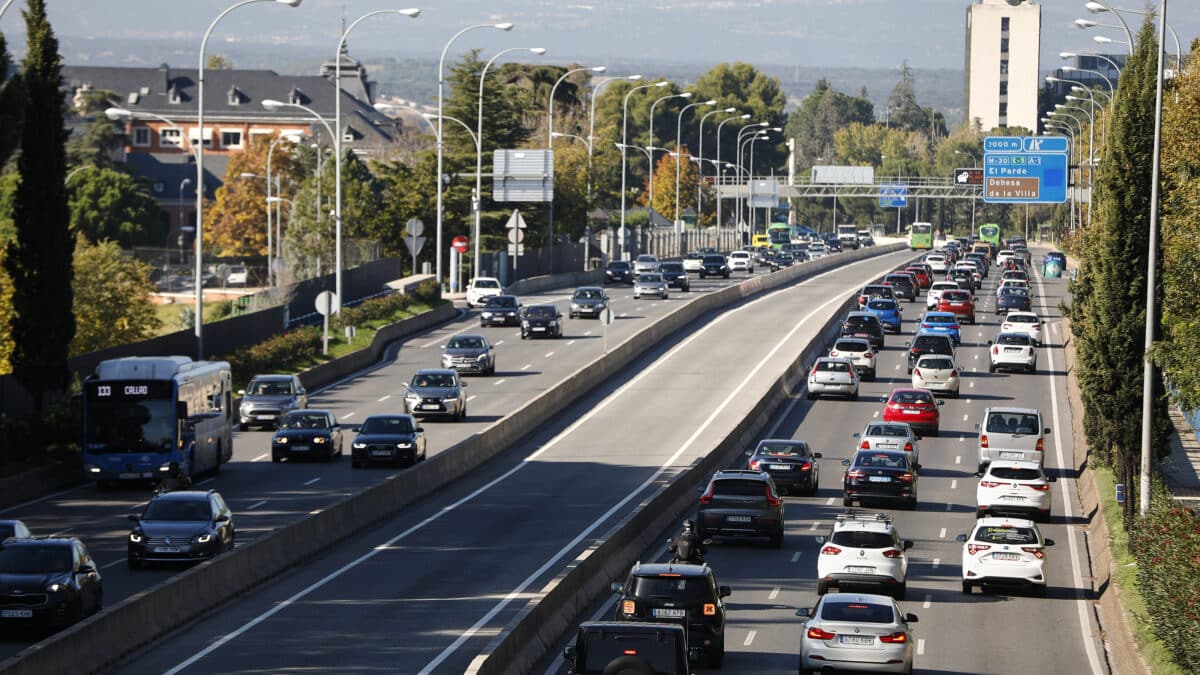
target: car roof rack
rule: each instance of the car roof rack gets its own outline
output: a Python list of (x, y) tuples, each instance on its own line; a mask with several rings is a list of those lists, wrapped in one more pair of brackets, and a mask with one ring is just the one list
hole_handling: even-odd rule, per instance
[(855, 509), (850, 509), (836, 515), (836, 521), (840, 523), (847, 522), (883, 522), (890, 525), (894, 519), (892, 515), (886, 513), (878, 512), (863, 513)]

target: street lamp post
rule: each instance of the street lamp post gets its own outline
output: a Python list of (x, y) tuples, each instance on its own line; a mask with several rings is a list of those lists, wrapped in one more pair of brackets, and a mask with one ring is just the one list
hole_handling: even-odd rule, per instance
[[(749, 147), (750, 155), (749, 167), (754, 167), (754, 158), (753, 160), (755, 145), (756, 141), (764, 141), (768, 139), (768, 134), (764, 132), (756, 136), (746, 140)], [(750, 199), (751, 195), (747, 197), (747, 207), (750, 213), (751, 225), (752, 231), (755, 227), (755, 219), (756, 211)], [(768, 214), (768, 222), (770, 217)]]
[[(204, 176), (203, 171), (204, 145), (204, 94), (206, 46), (212, 32), (220, 21), (231, 12), (241, 7), (258, 2), (272, 2), (290, 7), (298, 7), (302, 0), (241, 0), (221, 12), (210, 24), (203, 35), (198, 56), (197, 99), (197, 124), (198, 142), (195, 149), (196, 163), (196, 186), (195, 267), (194, 273), (195, 283), (195, 307), (193, 320), (197, 360), (203, 360), (203, 280), (202, 276)], [(190, 144), (190, 140), (183, 136), (181, 140)]]
[[(592, 169), (595, 134), (595, 104), (601, 89), (606, 85), (616, 80), (637, 81), (642, 79), (642, 74), (633, 74), (627, 76), (600, 78), (593, 84), (589, 104), (589, 120), (588, 143), (589, 152), (588, 161), (588, 188), (589, 194), (586, 220), (587, 238), (590, 246), (591, 236), (590, 220), (592, 207), (590, 195), (591, 189)], [(585, 271), (587, 261), (585, 258)]]
[[(693, 94), (689, 91), (684, 93), (668, 95), (660, 98), (653, 102), (650, 108), (649, 127), (649, 138), (648, 147), (654, 148), (654, 109), (660, 102), (675, 98), (691, 98)], [(654, 209), (654, 178), (655, 168), (653, 162), (649, 168), (649, 207), (652, 213)]]
[[(1126, 28), (1127, 35), (1132, 43), (1132, 35), (1120, 13), (1127, 13), (1145, 17), (1149, 14), (1145, 11), (1123, 8), (1115, 8), (1105, 2), (1093, 1), (1085, 3), (1085, 8), (1094, 15), (1106, 12), (1112, 13)], [(1176, 48), (1176, 68), (1182, 67), (1182, 56), (1181, 43), (1175, 30), (1164, 19), (1163, 24), (1172, 37)], [(1161, 26), (1159, 44), (1161, 48), (1164, 44)]]
[(1127, 45), (1131, 56), (1133, 52), (1133, 37), (1129, 28), (1122, 18), (1117, 14), (1117, 19), (1121, 22), (1121, 26), (1100, 23), (1086, 19), (1078, 19), (1074, 21), (1074, 25), (1081, 30), (1099, 27), (1099, 28), (1124, 29), (1127, 39), (1125, 42), (1112, 40), (1108, 38), (1098, 39), (1104, 36), (1097, 36), (1093, 38), (1095, 41), (1103, 43), (1112, 42), (1117, 42)]
[[(703, 132), (704, 123), (708, 117), (718, 114), (732, 114), (737, 112), (737, 109), (733, 107), (710, 111), (701, 116), (698, 132), (698, 147), (697, 156), (702, 159), (703, 157), (703, 143), (704, 139)], [(697, 219), (697, 226), (701, 222), (702, 210), (702, 187), (704, 171), (703, 170), (703, 162), (698, 162), (697, 167), (698, 174), (697, 181), (697, 201), (696, 205)], [(719, 242), (719, 222), (717, 228), (718, 244)]]
[[(556, 91), (565, 79), (574, 73), (587, 72), (603, 73), (607, 70), (607, 66), (593, 66), (567, 70), (555, 83), (552, 87), (549, 96), (547, 122), (548, 126), (547, 143), (547, 148), (552, 154), (554, 134), (553, 128), (554, 120), (553, 114)], [(554, 273), (554, 250), (555, 246), (554, 235), (554, 203), (552, 195), (548, 205), (548, 235), (550, 274)]]
[[(624, 239), (626, 235), (627, 161), (626, 151), (628, 147), (627, 133), (628, 129), (628, 104), (630, 96), (638, 90), (650, 88), (660, 88), (668, 86), (670, 82), (664, 81), (632, 87), (624, 97), (622, 107), (622, 141), (619, 146), (621, 150), (621, 206), (620, 229), (617, 239), (618, 249), (617, 260), (622, 259), (624, 250)], [(651, 163), (650, 170), (652, 175), (653, 167)]]
[[(186, 188), (192, 184), (191, 178), (183, 178), (179, 187), (179, 192), (178, 217), (177, 222), (182, 226), (184, 215), (183, 204), (184, 206), (183, 195)], [(182, 247), (183, 235), (181, 230), (178, 236), (179, 248), (179, 263), (183, 264), (183, 256)], [(169, 251), (170, 242), (168, 239), (167, 246)]]
[[(676, 172), (675, 189), (675, 205), (674, 223), (677, 233), (681, 232), (682, 228), (680, 224), (680, 192), (681, 162), (677, 159), (675, 166)], [(686, 105), (681, 109), (677, 119), (676, 151), (680, 153), (682, 146), (681, 140), (682, 128), (682, 119), (687, 110), (693, 107), (712, 105), (716, 104), (715, 100), (711, 99), (703, 102), (697, 102)]]
[(498, 23), (496, 24), (478, 24), (466, 27), (455, 33), (445, 45), (441, 53), (438, 66), (438, 87), (437, 94), (438, 106), (437, 117), (438, 121), (436, 137), (437, 144), (436, 207), (436, 276), (437, 282), (441, 287), (443, 276), (443, 194), (444, 190), (443, 175), (444, 136), (442, 123), (444, 104), (444, 63), (447, 52), (454, 42), (462, 35), (472, 30), (486, 28), (492, 28), (504, 31), (512, 31), (513, 23)]
[[(716, 159), (719, 169), (721, 162), (721, 132), (725, 123), (735, 120), (749, 120), (752, 116), (749, 112), (739, 116), (731, 117), (721, 121), (718, 125), (715, 138), (717, 148)], [(722, 208), (722, 200), (720, 195), (721, 177), (718, 169), (717, 184), (717, 222), (718, 236), (720, 236), (720, 231), (723, 223)], [(740, 175), (734, 177), (740, 180)]]
[[(978, 167), (978, 159), (975, 154), (969, 151), (957, 150), (957, 149), (953, 152), (958, 155), (966, 155), (971, 157), (974, 169)], [(971, 202), (971, 230), (972, 234), (975, 234), (975, 218), (976, 200), (973, 195)], [(899, 232), (899, 226), (898, 228), (898, 234)]]
[[(742, 160), (742, 154), (743, 140), (747, 133), (761, 133), (768, 126), (769, 122), (761, 122), (748, 125), (739, 130), (737, 136), (735, 144), (735, 161), (738, 167), (744, 166)], [(738, 192), (739, 196), (735, 198), (737, 226), (740, 227), (743, 221), (742, 216), (742, 202), (748, 198), (748, 189), (746, 198), (741, 197), (741, 191), (740, 186)], [(753, 175), (751, 167), (747, 174), (747, 188)], [(740, 181), (741, 172), (739, 170), (738, 177)]]

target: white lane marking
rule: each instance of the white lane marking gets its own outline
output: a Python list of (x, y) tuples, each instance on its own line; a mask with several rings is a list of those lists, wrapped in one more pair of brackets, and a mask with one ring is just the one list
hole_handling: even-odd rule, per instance
[(957, 481), (956, 479), (952, 479), (951, 485), (951, 489), (957, 489)]
[(948, 511), (952, 510), (953, 503), (952, 502), (948, 502), (947, 501), (945, 510)]
[(969, 398), (965, 400), (966, 405), (969, 406), (973, 403), (972, 399), (969, 399)]
[(975, 382), (973, 381), (969, 383), (969, 388), (974, 388), (975, 386)]
[(923, 609), (927, 609), (931, 607), (932, 595), (926, 593), (923, 604)]
[(253, 510), (269, 502), (267, 500), (263, 500), (251, 505), (247, 507), (247, 510)]
[[(1051, 324), (1051, 328), (1055, 334), (1059, 334), (1059, 326), (1058, 322), (1055, 322)], [(1040, 288), (1041, 284), (1039, 281), (1039, 286)], [(1043, 302), (1043, 306), (1044, 308), (1044, 304)]]
[(476, 395), (470, 395), (472, 396), (468, 396), (466, 400), (469, 402), (475, 398), (476, 398)]
[(125, 562), (127, 562), (127, 559), (119, 559), (101, 566), (101, 569), (107, 569)]
[(979, 355), (977, 353), (975, 356), (974, 354), (974, 359), (977, 360), (979, 359)]
[(810, 531), (816, 531), (820, 525), (819, 521), (816, 521), (811, 524)]
[[(643, 308), (639, 306), (634, 308), (634, 311), (642, 311)], [(625, 316), (624, 312), (621, 316)]]
[(498, 346), (504, 343), (504, 340), (502, 339), (497, 341), (494, 344)]
[(419, 346), (423, 349), (439, 345), (444, 340), (440, 337), (426, 344)]
[(965, 436), (960, 436), (959, 438), (959, 442), (965, 442), (966, 438)]
[(946, 527), (945, 529), (944, 527), (940, 529), (939, 538), (940, 538), (944, 539), (946, 535)]
[(781, 589), (780, 587), (774, 587), (768, 597), (769, 600), (773, 600), (777, 599)]
[(552, 357), (553, 356), (555, 352), (554, 353), (553, 351), (546, 354), (545, 355), (546, 358)]
[(895, 366), (895, 370), (899, 370), (900, 368), (900, 364), (898, 364)]
[(918, 639), (917, 644), (916, 653), (919, 655), (923, 655), (925, 650), (925, 639)]
[(531, 364), (527, 364), (520, 369), (523, 371), (529, 369), (531, 366)]
[(873, 418), (878, 418), (880, 414), (878, 410), (877, 410), (873, 412)]
[(750, 646), (752, 643), (757, 632), (758, 631), (752, 630), (748, 632), (748, 633), (744, 641), (744, 646)]
[(967, 421), (969, 419), (969, 415), (964, 414), (963, 419), (963, 421)]
[(937, 569), (940, 565), (940, 558), (934, 558), (932, 562), (932, 569)]
[(353, 412), (351, 412), (342, 416), (340, 419), (347, 419), (355, 415), (357, 413)]
[(973, 366), (972, 368), (972, 372), (978, 372), (978, 368), (977, 366)]
[(622, 318), (626, 317), (628, 314), (627, 312), (623, 312), (618, 315), (618, 316)]
[(499, 379), (493, 383), (495, 387), (505, 382), (507, 380), (503, 379)]
[[(655, 371), (677, 353), (727, 318), (774, 296), (771, 292), (720, 315), (685, 339), (586, 413), (558, 435), (511, 469), (455, 502), (443, 508), (280, 602), (236, 629), (226, 634), (167, 671), (163, 675), (175, 675), (287, 608), (418, 531), (475, 499), (537, 460), (541, 455), (615, 401), (623, 399), (622, 394)], [(421, 671), (427, 673), (434, 669), (526, 588), (602, 523), (623, 509), (632, 499), (657, 480), (666, 468), (672, 466), (680, 454), (703, 433), (718, 415), (713, 413), (694, 433), (677, 452), (663, 463), (658, 471), (611, 508), (530, 577)], [(718, 413), (730, 403), (766, 363), (773, 359), (782, 346), (790, 342), (800, 326), (842, 297), (840, 293), (804, 317), (746, 377), (739, 386), (715, 409)], [(879, 258), (869, 258), (809, 277), (807, 282), (866, 263), (878, 264)], [(793, 560), (801, 556), (797, 551)]]
[(566, 343), (568, 346), (571, 345), (575, 344), (576, 340), (571, 340)]
[(89, 482), (82, 486), (76, 486), (42, 496), (35, 499), (11, 506), (0, 510), (0, 514), (11, 512), (45, 501), (57, 498), (77, 490), (90, 489), (94, 489), (92, 484)]
[(264, 453), (258, 456), (257, 456), (250, 461), (254, 462), (260, 461), (268, 457), (268, 453)]
[(831, 497), (827, 499), (826, 504), (828, 506), (833, 506), (835, 502), (835, 497)]
[(318, 477), (308, 481), (302, 484), (306, 486), (311, 485), (321, 480), (321, 479), (322, 478)]
[(798, 562), (801, 556), (801, 552), (796, 552), (791, 559), (791, 562), (794, 563)]
[(589, 330), (584, 333), (584, 336), (590, 336), (592, 333), (593, 332)]
[[(1072, 573), (1081, 634), (1091, 667), (1093, 673), (1098, 674), (1102, 673), (1100, 661), (1091, 637), (1091, 625), (1087, 615), (1091, 604), (1084, 596), (1081, 560), (1075, 535), (1075, 529), (1071, 528), (1066, 532), (1072, 561)], [(1059, 441), (1061, 436), (1060, 418), (1055, 377), (1051, 375), (1050, 386), (1053, 427), (1052, 441), (1055, 447), (1056, 459), (1059, 467), (1071, 467), (1064, 460), (1062, 445)], [(1065, 514), (1070, 521), (1074, 516), (1074, 510), (1070, 499), (1069, 490), (1059, 489)], [(1046, 297), (1041, 277), (1037, 277), (1040, 304), (1046, 309)], [(1052, 349), (1046, 351), (1050, 373), (1054, 373), (1055, 367)]]
[(978, 336), (981, 337), (983, 336), (983, 332), (981, 331), (979, 331)]
[(391, 395), (385, 395), (377, 399), (377, 402), (383, 402), (391, 398)]

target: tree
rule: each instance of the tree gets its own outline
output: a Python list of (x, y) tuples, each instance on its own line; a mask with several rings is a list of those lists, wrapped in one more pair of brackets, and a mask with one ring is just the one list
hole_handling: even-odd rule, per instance
[(936, 113), (930, 108), (922, 108), (916, 100), (912, 70), (905, 60), (901, 68), (901, 79), (894, 88), (889, 98), (888, 126), (895, 127), (924, 134), (932, 140), (947, 134), (944, 116), (940, 113)]
[(38, 415), (42, 412), (46, 392), (65, 389), (69, 382), (67, 353), (75, 332), (74, 315), (64, 309), (72, 306), (72, 257), (74, 241), (69, 232), (69, 215), (64, 184), (65, 166), (62, 79), (58, 44), (46, 15), (44, 0), (29, 0), (25, 16), (28, 48), (23, 70), (25, 98), (18, 167), (21, 177), (13, 209), (17, 238), (9, 243), (4, 263), (13, 287), (13, 316), (9, 324), (14, 345), (11, 360), (14, 375), (34, 397)]
[[(260, 137), (255, 139), (245, 151), (233, 155), (227, 168), (222, 187), (217, 190), (215, 203), (205, 211), (204, 233), (207, 245), (211, 245), (218, 256), (260, 256), (266, 254), (266, 181), (262, 178), (241, 178), (243, 172), (265, 177), (267, 156), (273, 137)], [(291, 193), (293, 184), (304, 175), (304, 168), (296, 161), (293, 144), (279, 141), (271, 155), (272, 183), (278, 173), (284, 194)]]
[[(386, 255), (399, 255), (407, 259), (412, 256), (402, 240), (407, 233), (405, 229), (408, 220), (415, 218), (428, 225), (436, 223), (436, 154), (425, 152), (418, 155), (413, 167), (399, 161), (373, 164), (374, 172), (381, 185), (381, 216), (373, 222), (372, 229), (365, 232), (366, 236), (381, 240)], [(420, 258), (429, 259), (436, 254), (433, 245), (423, 245)], [(422, 236), (434, 233), (431, 228), (427, 228)], [(428, 244), (433, 238), (427, 237)]]
[[(0, 246), (0, 326), (10, 326), (13, 319), (13, 307), (12, 302), (13, 288), (11, 280), (3, 268), (7, 247)], [(11, 358), (14, 346), (11, 334), (7, 331), (0, 331), (0, 376), (12, 373)]]
[(105, 111), (117, 97), (113, 92), (102, 90), (89, 90), (77, 93), (74, 102), (74, 109), (81, 119), (87, 120), (87, 124), (82, 127), (82, 133), (71, 134), (68, 139), (66, 149), (69, 164), (78, 166), (83, 165), (112, 168), (115, 164), (114, 153), (121, 145), (120, 124), (107, 118)]
[(216, 54), (212, 54), (207, 59), (205, 67), (210, 70), (233, 70), (233, 64), (231, 60), (222, 55)]
[[(659, 160), (655, 171), (654, 200), (653, 209), (670, 220), (674, 219), (676, 191), (675, 187), (676, 171), (676, 157), (666, 153)], [(684, 209), (696, 207), (696, 193), (698, 174), (695, 163), (690, 160), (690, 156), (685, 150), (682, 154), (684, 163), (679, 167), (680, 187), (679, 205), (681, 214)], [(643, 191), (642, 203), (645, 204), (649, 196), (648, 184), (647, 189)]]
[(786, 136), (797, 139), (796, 161), (802, 167), (824, 162), (831, 163), (844, 158), (835, 152), (834, 135), (841, 129), (851, 124), (870, 125), (874, 122), (873, 104), (865, 95), (852, 97), (834, 89), (823, 77), (816, 84), (812, 93), (808, 95), (788, 118)]
[[(743, 113), (750, 113), (751, 117), (747, 122), (767, 122), (768, 127), (786, 127), (788, 119), (785, 110), (787, 98), (778, 79), (766, 75), (750, 64), (736, 62), (718, 64), (700, 76), (689, 90), (695, 92), (691, 102), (715, 100), (717, 105), (693, 108), (691, 115), (684, 118), (683, 144), (695, 155), (698, 151), (698, 118), (705, 113), (732, 107)], [(770, 142), (757, 144), (755, 155), (755, 176), (782, 170), (788, 153), (781, 134), (774, 131)], [(725, 119), (725, 115), (714, 115), (705, 129), (705, 156), (716, 157), (716, 123), (711, 121)], [(722, 158), (734, 158), (736, 154), (736, 135), (730, 127), (741, 124), (729, 123), (722, 139)]]
[(92, 245), (81, 234), (77, 239), (74, 257), (75, 279), (87, 281), (75, 284), (73, 306), (77, 331), (71, 345), (71, 354), (76, 355), (148, 339), (161, 324), (148, 297), (154, 288), (149, 280), (150, 266), (135, 259), (125, 257), (116, 242), (104, 240)]
[(19, 75), (10, 75), (11, 63), (4, 34), (0, 31), (0, 171), (2, 171), (19, 142), (19, 133), (23, 112), (23, 89)]
[[(310, 175), (298, 183), (291, 205), (284, 205), (283, 217), (286, 224), (283, 252), (291, 276), (296, 280), (329, 273), (334, 269), (336, 261), (336, 236), (332, 193), (336, 175), (336, 162), (328, 159), (323, 162), (320, 176)], [(342, 162), (342, 184), (343, 252), (346, 256), (345, 265), (350, 266), (348, 239), (367, 237), (380, 230), (383, 217), (381, 194), (383, 185), (371, 173), (368, 167), (347, 147)], [(392, 245), (401, 245), (397, 240)]]
[(149, 245), (162, 246), (166, 235), (161, 209), (146, 185), (129, 175), (110, 169), (100, 168), (82, 171), (74, 177), (68, 187), (71, 221), (74, 230), (91, 242), (110, 239), (124, 248)]

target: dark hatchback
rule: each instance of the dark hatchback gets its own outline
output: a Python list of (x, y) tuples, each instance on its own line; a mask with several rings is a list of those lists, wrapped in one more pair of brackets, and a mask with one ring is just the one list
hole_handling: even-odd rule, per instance
[(619, 596), (614, 617), (616, 621), (626, 621), (682, 624), (686, 628), (689, 648), (689, 660), (703, 660), (708, 667), (718, 668), (722, 665), (725, 649), (726, 608), (722, 599), (731, 595), (729, 586), (719, 586), (712, 570), (708, 565), (678, 564), (640, 564), (635, 565), (624, 583), (613, 583), (612, 590)]
[(426, 439), (423, 428), (419, 426), (411, 415), (404, 414), (386, 415), (371, 415), (361, 424), (351, 428), (358, 434), (352, 443), (351, 465), (356, 468), (373, 464), (383, 464), (411, 466), (426, 458)]
[(656, 675), (690, 675), (686, 628), (679, 624), (592, 621), (581, 624), (577, 632), (574, 643), (564, 648), (563, 656), (572, 675), (602, 675), (621, 672), (652, 673)]
[(283, 417), (272, 439), (272, 462), (279, 462), (283, 460), (318, 458), (328, 462), (342, 455), (342, 430), (332, 412), (326, 410), (307, 409), (290, 412)]
[(709, 276), (720, 276), (724, 278), (729, 278), (731, 273), (727, 261), (723, 255), (717, 254), (703, 256), (699, 274), (701, 278), (705, 278)]
[(530, 337), (549, 337), (558, 338), (562, 337), (562, 315), (554, 305), (532, 305), (526, 307), (522, 313), (521, 326), (521, 339), (526, 339)]
[(37, 539), (9, 539), (0, 546), (0, 623), (6, 630), (21, 627), (38, 628), (67, 626), (99, 611), (103, 604), (103, 583), (96, 564), (83, 544), (76, 537)]
[(21, 539), (34, 537), (32, 533), (24, 523), (23, 521), (17, 520), (0, 520), (0, 542), (10, 538), (16, 538)]
[(754, 450), (747, 450), (749, 470), (767, 472), (780, 492), (790, 492), (797, 490), (809, 495), (815, 495), (819, 487), (819, 465), (815, 460), (822, 457), (821, 453), (812, 451), (807, 443), (799, 440), (781, 439), (762, 439)]
[(997, 296), (996, 309), (997, 314), (1005, 314), (1012, 311), (1031, 311), (1031, 295), (1027, 289), (1017, 287), (1015, 288), (1007, 288)]
[(920, 333), (908, 344), (907, 369), (910, 375), (921, 356), (928, 354), (936, 354), (954, 357), (954, 347), (953, 338), (947, 334)]
[(604, 276), (604, 284), (619, 283), (623, 283), (632, 284), (635, 277), (632, 266), (628, 261), (611, 261), (606, 266)]
[(883, 325), (877, 316), (868, 312), (851, 312), (843, 322), (840, 331), (840, 337), (857, 337), (867, 339), (875, 350), (883, 350), (885, 341), (885, 334)]
[(872, 500), (891, 501), (899, 502), (908, 508), (915, 508), (918, 502), (918, 477), (919, 463), (911, 462), (907, 452), (870, 450), (860, 450), (850, 459), (841, 461), (845, 467), (843, 505), (850, 507), (855, 499), (861, 502)]
[(835, 236), (828, 236), (823, 240), (830, 252), (843, 252), (843, 245), (840, 239)]
[(486, 298), (480, 313), (480, 326), (498, 326), (519, 325), (521, 305), (519, 298), (511, 295), (499, 295)]
[(690, 280), (688, 272), (684, 269), (683, 264), (679, 262), (661, 262), (659, 268), (659, 272), (669, 288), (678, 288), (685, 292), (690, 291)]
[(141, 515), (130, 515), (129, 519), (136, 524), (128, 537), (127, 562), (130, 569), (137, 568), (148, 562), (191, 562), (212, 558), (235, 547), (236, 532), (231, 512), (220, 494), (215, 491), (189, 490), (159, 494), (150, 501)]
[(585, 317), (599, 318), (608, 305), (608, 297), (602, 288), (588, 286), (577, 288), (571, 299), (569, 310), (569, 318)]
[(917, 285), (913, 276), (909, 274), (899, 273), (889, 274), (884, 277), (883, 284), (892, 288), (897, 300), (903, 299), (914, 303), (918, 294)]
[(784, 508), (770, 475), (766, 472), (749, 470), (724, 470), (715, 473), (701, 494), (696, 521), (696, 533), (702, 540), (711, 536), (768, 538), (773, 547), (779, 548), (783, 545), (784, 531)]

